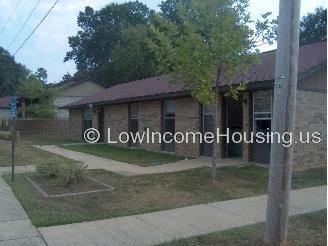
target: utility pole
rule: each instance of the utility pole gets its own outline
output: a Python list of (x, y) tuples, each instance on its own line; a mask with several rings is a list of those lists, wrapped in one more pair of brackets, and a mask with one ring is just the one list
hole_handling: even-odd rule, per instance
[[(281, 133), (294, 131), (294, 123), (296, 104), (299, 46), (300, 10), (300, 0), (280, 0), (279, 9), (278, 37), (276, 57), (275, 80), (273, 110), (272, 131)], [(274, 246), (283, 245), (287, 244), (288, 217), (289, 201), (289, 196), (291, 185), (292, 166), (293, 154), (293, 147), (285, 148), (275, 140), (271, 144), (269, 180), (265, 235), (265, 245)]]

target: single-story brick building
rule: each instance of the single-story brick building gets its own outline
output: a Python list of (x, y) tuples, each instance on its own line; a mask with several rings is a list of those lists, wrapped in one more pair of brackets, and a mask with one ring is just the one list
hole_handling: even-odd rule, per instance
[[(190, 92), (180, 83), (173, 83), (168, 75), (163, 75), (117, 85), (99, 93), (66, 106), (70, 112), (70, 134), (72, 139), (81, 139), (85, 129), (92, 127), (99, 129), (103, 136), (102, 140), (107, 139), (107, 128), (111, 128), (111, 137), (115, 140), (120, 132), (141, 132), (148, 129), (153, 132), (175, 132), (179, 131), (206, 132), (213, 130), (213, 111), (202, 106), (190, 96)], [(326, 165), (326, 97), (327, 93), (326, 62), (326, 41), (311, 44), (300, 46), (296, 123), (296, 132), (320, 132), (323, 141), (318, 144), (297, 144), (295, 148), (294, 163), (300, 167)], [(252, 132), (264, 131), (271, 126), (273, 90), (275, 75), (275, 51), (270, 51), (261, 54), (261, 61), (255, 68), (251, 70), (247, 79), (247, 91), (243, 92), (241, 100), (237, 101), (224, 97), (224, 92), (233, 84), (239, 83), (239, 80), (224, 81), (220, 84), (219, 109), (218, 117), (220, 129), (230, 128), (230, 132)], [(241, 158), (246, 161), (252, 161), (262, 163), (269, 163), (270, 145), (253, 143), (227, 144), (223, 137), (218, 146), (217, 153), (220, 158)], [(141, 143), (138, 147), (152, 150), (173, 152), (179, 155), (194, 157), (205, 156), (211, 156), (213, 145), (208, 143), (154, 144)]]

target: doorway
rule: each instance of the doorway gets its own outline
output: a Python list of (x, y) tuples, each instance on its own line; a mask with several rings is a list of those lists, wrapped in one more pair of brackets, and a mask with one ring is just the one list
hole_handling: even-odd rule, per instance
[(99, 112), (98, 115), (98, 129), (100, 134), (100, 138), (98, 142), (104, 142), (104, 108), (102, 107), (100, 107), (98, 112)]
[(232, 99), (227, 97), (226, 102), (226, 125), (229, 130), (230, 134), (229, 135), (229, 143), (226, 143), (226, 157), (229, 158), (241, 158), (243, 149), (242, 148), (242, 142), (238, 143), (236, 143), (232, 142), (232, 134), (237, 133), (243, 134), (243, 116), (242, 101), (241, 99), (237, 100)]

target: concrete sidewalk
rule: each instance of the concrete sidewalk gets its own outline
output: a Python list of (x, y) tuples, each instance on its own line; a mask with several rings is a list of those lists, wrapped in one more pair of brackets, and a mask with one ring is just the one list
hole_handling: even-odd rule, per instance
[[(40, 231), (49, 246), (60, 246), (64, 245), (77, 246), (109, 245), (114, 246), (130, 246), (128, 245), (141, 246), (152, 245), (176, 239), (209, 233), (264, 221), (265, 219), (266, 202), (267, 196), (260, 196), (219, 202), (186, 207), (175, 209), (144, 214), (90, 222), (81, 223), (44, 228), (40, 228)], [(326, 208), (326, 186), (309, 188), (291, 191), (291, 198), (290, 215), (300, 214), (320, 210)]]
[[(26, 165), (28, 166), (15, 166), (15, 172), (16, 174), (21, 173), (35, 172), (36, 171), (36, 167), (31, 165)], [(10, 174), (11, 172), (11, 166), (6, 166), (8, 167), (0, 167), (0, 175), (6, 174)]]
[(8, 186), (0, 176), (0, 245), (3, 246), (7, 245), (13, 246), (17, 245), (32, 246), (44, 246), (46, 245), (40, 234), (36, 229), (31, 223), (28, 217), (23, 209), (15, 197), (9, 186)]
[[(88, 165), (88, 169), (102, 169), (110, 171), (119, 174), (127, 176), (146, 174), (164, 173), (175, 172), (179, 171), (188, 170), (201, 167), (211, 167), (211, 160), (207, 158), (203, 158), (183, 160), (168, 164), (147, 167), (143, 167), (113, 160), (79, 152), (65, 149), (52, 145), (44, 145), (40, 146), (36, 145), (34, 147), (62, 156), (75, 160), (84, 162)], [(220, 167), (225, 166), (238, 166), (250, 164), (239, 159), (223, 159), (218, 161)]]

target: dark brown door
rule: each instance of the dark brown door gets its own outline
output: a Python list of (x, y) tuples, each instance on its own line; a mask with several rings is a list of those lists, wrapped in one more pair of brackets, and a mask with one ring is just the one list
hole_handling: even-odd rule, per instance
[(99, 107), (98, 122), (98, 128), (100, 135), (99, 143), (100, 142), (104, 142), (104, 109), (102, 106), (100, 109)]

